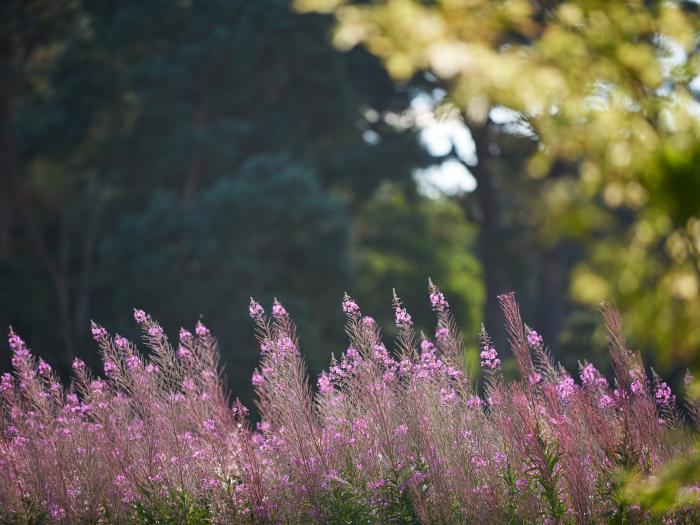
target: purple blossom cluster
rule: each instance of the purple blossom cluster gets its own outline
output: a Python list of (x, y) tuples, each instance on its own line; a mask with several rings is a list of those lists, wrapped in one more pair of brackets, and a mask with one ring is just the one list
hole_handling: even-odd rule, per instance
[(496, 349), (490, 346), (484, 346), (481, 352), (480, 351), (481, 365), (482, 367), (488, 369), (494, 369), (501, 365), (501, 361), (498, 357)]
[(406, 309), (400, 306), (396, 306), (395, 311), (395, 323), (397, 327), (411, 327), (413, 323), (411, 315), (407, 311)]
[(526, 331), (526, 335), (527, 341), (530, 346), (534, 348), (541, 348), (543, 344), (543, 339), (540, 334), (536, 331), (528, 328)]
[(665, 382), (662, 382), (656, 387), (654, 396), (658, 405), (672, 405), (675, 401), (675, 395), (672, 394), (671, 389)]
[[(580, 368), (580, 385), (566, 371), (543, 358), (543, 338), (523, 324), (511, 296), (501, 299), (520, 380), (506, 381), (502, 374), (499, 354), (484, 332), (481, 338), (481, 386), (462, 358), (461, 339), (443, 295), (431, 282), (429, 301), (438, 318), (435, 340), (414, 333), (410, 314), (395, 297), (394, 311), (400, 330), (396, 349), (386, 348), (377, 322), (361, 314), (358, 304), (346, 295), (342, 302), (351, 344), (316, 380), (316, 392), (312, 392), (289, 312), (275, 300), (270, 315), (253, 299), (248, 307), (260, 340), (260, 365), (252, 375), (259, 417), (255, 424), (240, 401), (231, 402), (222, 382), (215, 341), (201, 321), (192, 330), (180, 329), (177, 349), (172, 349), (161, 327), (142, 310), (133, 311), (148, 350), (147, 358), (134, 344), (94, 323), (91, 328), (103, 360), (104, 378), (96, 377), (80, 359), (73, 362), (73, 383), (65, 390), (49, 364), (33, 357), (23, 340), (12, 331), (9, 336), (14, 373), (0, 376), (0, 522), (31, 522), (36, 512), (50, 523), (130, 523), (151, 515), (151, 522), (171, 522), (186, 501), (191, 515), (196, 505), (207, 523), (572, 523), (645, 522), (646, 510), (622, 503), (614, 496), (620, 467), (655, 475), (673, 455), (685, 453), (691, 445), (675, 433), (682, 423), (675, 415), (675, 395), (655, 374), (650, 381), (638, 355), (625, 348), (616, 311), (605, 310), (615, 374), (613, 385), (590, 363)], [(668, 513), (662, 523), (686, 523), (699, 509), (691, 505)]]

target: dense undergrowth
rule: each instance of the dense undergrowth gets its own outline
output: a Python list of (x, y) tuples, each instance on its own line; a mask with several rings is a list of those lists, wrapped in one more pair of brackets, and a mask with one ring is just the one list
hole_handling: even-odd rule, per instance
[[(398, 336), (392, 351), (384, 346), (378, 325), (347, 295), (342, 302), (350, 346), (320, 377), (312, 392), (293, 323), (283, 306), (275, 301), (270, 316), (253, 300), (250, 307), (261, 348), (261, 363), (253, 378), (261, 420), (253, 425), (240, 402), (230, 403), (222, 383), (215, 340), (200, 322), (193, 333), (183, 328), (174, 347), (156, 322), (139, 309), (133, 314), (143, 331), (148, 358), (132, 343), (93, 323), (92, 332), (103, 354), (104, 378), (95, 377), (79, 359), (74, 362), (74, 382), (66, 391), (47, 363), (34, 358), (18, 335), (9, 332), (14, 374), (4, 374), (0, 382), (0, 521), (4, 523), (314, 523), (345, 524), (400, 523), (481, 524), (698, 523), (700, 508), (690, 503), (660, 516), (626, 500), (621, 489), (624, 474), (653, 475), (671, 458), (690, 450), (695, 436), (678, 411), (671, 390), (625, 346), (620, 317), (615, 308), (603, 307), (614, 374), (612, 385), (590, 363), (582, 363), (576, 379), (549, 359), (541, 337), (522, 322), (513, 295), (500, 296), (511, 348), (521, 379), (504, 381), (499, 354), (483, 330), (481, 336), (481, 385), (475, 384), (463, 364), (461, 339), (442, 293), (430, 284), (430, 302), (438, 320), (434, 339), (414, 333), (411, 317), (396, 297), (394, 303)], [(686, 412), (693, 419), (698, 412), (692, 402)]]

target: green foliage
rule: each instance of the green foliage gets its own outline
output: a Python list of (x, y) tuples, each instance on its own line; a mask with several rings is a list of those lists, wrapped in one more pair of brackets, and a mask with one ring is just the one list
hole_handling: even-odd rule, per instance
[(391, 326), (392, 312), (384, 307), (385, 299), (376, 290), (390, 290), (395, 287), (411, 310), (418, 326), (428, 333), (433, 331), (430, 311), (425, 299), (411, 284), (433, 278), (450, 297), (451, 305), (461, 325), (468, 326), (464, 333), (475, 337), (478, 332), (484, 295), (480, 264), (472, 252), (475, 242), (476, 231), (455, 203), (446, 199), (430, 199), (395, 185), (386, 185), (379, 190), (360, 217), (354, 240), (354, 253), (359, 266), (361, 294), (357, 294), (366, 311)]
[(37, 347), (54, 348), (54, 356), (45, 356), (63, 375), (69, 374), (72, 357), (81, 353), (94, 363), (86, 327), (93, 316), (127, 333), (123, 307), (167, 305), (163, 324), (176, 328), (194, 308), (218, 331), (237, 392), (249, 399), (249, 376), (254, 361), (245, 312), (249, 295), (269, 300), (273, 289), (301, 321), (313, 366), (324, 361), (339, 337), (330, 327), (338, 321), (337, 298), (356, 273), (347, 255), (348, 234), (364, 202), (385, 179), (408, 180), (413, 169), (431, 161), (418, 143), (416, 130), (397, 127), (370, 115), (401, 111), (410, 104), (410, 93), (395, 86), (377, 58), (360, 48), (341, 54), (328, 41), (332, 17), (294, 12), (287, 0), (190, 2), (92, 1), (39, 2), (4, 2), (0, 10), (0, 70), (22, 81), (0, 90), (4, 104), (0, 107), (0, 323), (22, 329)]
[[(445, 94), (436, 99), (437, 110), (464, 123), (473, 134), (478, 158), (473, 169), (484, 204), (481, 211), (499, 219), (494, 191), (492, 160), (501, 158), (506, 136), (527, 138), (535, 147), (520, 156), (521, 173), (537, 182), (528, 217), (540, 245), (556, 246), (565, 239), (574, 239), (586, 253), (555, 268), (567, 274), (572, 264), (571, 297), (577, 301), (594, 305), (605, 299), (616, 299), (629, 314), (630, 331), (640, 343), (691, 362), (700, 347), (700, 284), (700, 203), (696, 162), (700, 130), (695, 108), (698, 94), (693, 82), (700, 71), (696, 42), (700, 22), (693, 2), (602, 2), (583, 0), (552, 2), (476, 0), (472, 2), (397, 0), (358, 2), (350, 0), (296, 0), (299, 9), (334, 13), (338, 22), (333, 39), (341, 50), (362, 44), (382, 60), (395, 79), (404, 80), (428, 72)], [(487, 276), (494, 262), (484, 259)], [(511, 188), (499, 187), (507, 195)], [(503, 119), (504, 108), (511, 116)]]
[(3, 517), (0, 521), (1, 525), (44, 525), (50, 523), (48, 513), (34, 502), (27, 498), (24, 498), (24, 512), (10, 517)]
[(416, 514), (409, 494), (407, 488), (401, 487), (395, 482), (388, 480), (380, 490), (381, 497), (379, 503), (378, 522), (393, 525), (419, 525), (420, 521)]
[[(341, 295), (351, 269), (347, 253), (348, 218), (340, 201), (324, 193), (312, 171), (305, 166), (295, 165), (286, 157), (261, 156), (249, 159), (233, 175), (221, 178), (211, 187), (199, 193), (187, 210), (172, 193), (156, 193), (141, 213), (123, 216), (117, 224), (115, 235), (100, 244), (100, 289), (113, 297), (109, 302), (95, 307), (101, 317), (119, 319), (119, 310), (126, 311), (135, 304), (148, 310), (162, 310), (174, 329), (186, 322), (185, 312), (192, 310), (204, 313), (207, 324), (222, 332), (221, 342), (223, 358), (233, 367), (230, 372), (236, 384), (245, 384), (257, 360), (257, 353), (250, 351), (233, 353), (231, 349), (255, 347), (247, 331), (227, 328), (248, 324), (247, 309), (241, 307), (252, 295), (270, 301), (275, 293), (294, 312), (304, 333), (303, 343), (308, 347), (312, 366), (325, 360), (321, 344), (329, 339), (322, 329), (340, 319), (340, 308), (329, 308)], [(112, 283), (116, 273), (124, 280), (115, 297)], [(122, 316), (123, 327), (126, 331), (130, 320)]]
[(535, 437), (538, 446), (543, 456), (544, 464), (536, 467), (534, 466), (527, 470), (539, 484), (542, 488), (544, 496), (549, 505), (552, 518), (558, 521), (562, 518), (566, 510), (563, 502), (561, 499), (557, 485), (562, 471), (559, 467), (560, 457), (559, 447), (557, 441), (546, 442), (538, 430)]
[(183, 491), (179, 492), (172, 492), (166, 497), (151, 497), (149, 504), (136, 504), (135, 509), (136, 518), (142, 525), (211, 525), (210, 514), (206, 501), (200, 501)]
[(373, 523), (373, 512), (366, 499), (353, 487), (344, 483), (338, 483), (334, 482), (329, 489), (323, 495), (321, 502), (321, 512), (324, 518), (324, 522), (330, 525), (354, 525), (369, 524)]

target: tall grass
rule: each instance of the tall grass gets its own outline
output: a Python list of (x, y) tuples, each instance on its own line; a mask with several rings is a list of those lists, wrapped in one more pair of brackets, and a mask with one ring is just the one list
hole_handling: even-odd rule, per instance
[(575, 377), (550, 359), (540, 335), (522, 322), (513, 294), (499, 297), (520, 380), (504, 380), (500, 354), (482, 329), (480, 375), (464, 368), (462, 340), (443, 294), (430, 282), (429, 299), (437, 320), (434, 339), (415, 332), (411, 317), (396, 295), (394, 301), (397, 334), (395, 348), (387, 348), (378, 325), (347, 294), (342, 301), (350, 347), (311, 386), (294, 325), (284, 307), (275, 301), (269, 316), (255, 300), (249, 305), (261, 349), (260, 365), (252, 377), (261, 421), (253, 425), (244, 406), (229, 399), (223, 386), (215, 339), (200, 322), (192, 332), (182, 329), (174, 347), (156, 322), (139, 309), (133, 316), (142, 329), (147, 357), (131, 342), (93, 323), (92, 332), (102, 355), (104, 377), (97, 377), (76, 359), (72, 384), (66, 391), (48, 364), (33, 357), (18, 334), (9, 332), (14, 374), (3, 374), (0, 384), (0, 520), (9, 523), (399, 523), (482, 524), (698, 523), (699, 507), (690, 503), (661, 517), (626, 501), (621, 490), (622, 472), (652, 475), (673, 457), (690, 449), (693, 438), (667, 385), (655, 374), (648, 375), (639, 355), (626, 348), (619, 313), (611, 306), (602, 307), (614, 372), (611, 383), (590, 363), (583, 363)]

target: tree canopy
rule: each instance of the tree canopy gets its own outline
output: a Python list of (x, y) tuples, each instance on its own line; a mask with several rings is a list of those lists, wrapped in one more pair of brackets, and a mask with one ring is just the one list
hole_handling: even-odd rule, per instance
[[(297, 0), (296, 7), (333, 12), (338, 20), (333, 41), (343, 50), (361, 43), (382, 60), (394, 79), (404, 80), (426, 71), (435, 76), (447, 94), (436, 104), (469, 127), (477, 145), (477, 173), (496, 155), (498, 140), (487, 136), (480, 151), (478, 144), (486, 129), (496, 127), (510, 134), (529, 138), (534, 143), (522, 172), (540, 183), (530, 215), (540, 243), (551, 246), (569, 237), (584, 244), (587, 254), (573, 265), (570, 291), (575, 299), (593, 305), (612, 297), (624, 307), (636, 340), (687, 360), (700, 346), (700, 176), (696, 163), (700, 142), (697, 95), (698, 55), (697, 50), (698, 8), (695, 2), (582, 0), (546, 2), (523, 0), (430, 1), (394, 0), (371, 2)], [(507, 115), (496, 123), (494, 114)]]

